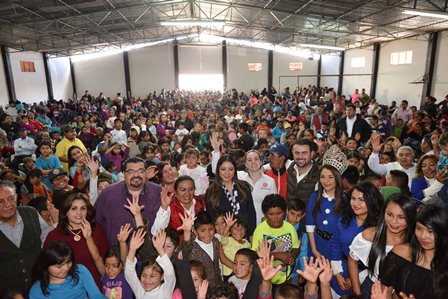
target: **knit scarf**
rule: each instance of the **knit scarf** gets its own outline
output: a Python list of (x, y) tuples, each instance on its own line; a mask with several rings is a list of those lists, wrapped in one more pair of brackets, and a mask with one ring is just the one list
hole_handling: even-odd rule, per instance
[(232, 208), (232, 213), (235, 215), (239, 215), (240, 205), (239, 201), (240, 202), (238, 194), (238, 190), (236, 186), (235, 182), (233, 182), (232, 189), (233, 189), (231, 194), (227, 189), (224, 184), (222, 186), (224, 190), (226, 196)]

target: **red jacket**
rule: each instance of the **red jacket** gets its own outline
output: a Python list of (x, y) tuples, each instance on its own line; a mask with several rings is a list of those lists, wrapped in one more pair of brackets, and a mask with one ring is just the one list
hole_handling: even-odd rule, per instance
[(315, 129), (316, 131), (321, 129), (321, 124), (324, 123), (328, 123), (328, 115), (326, 114), (322, 114), (322, 123), (320, 120), (317, 114), (318, 113), (314, 114), (313, 115), (313, 124), (315, 127)]
[[(182, 214), (183, 216), (185, 210), (176, 197), (174, 197), (170, 205), (171, 214), (169, 224), (168, 226), (176, 231), (178, 230), (176, 229), (182, 225), (182, 221), (179, 215)], [(205, 204), (203, 196), (195, 196), (194, 198), (196, 201), (194, 208), (195, 214), (205, 209)], [(182, 238), (183, 231), (178, 231), (180, 237)]]

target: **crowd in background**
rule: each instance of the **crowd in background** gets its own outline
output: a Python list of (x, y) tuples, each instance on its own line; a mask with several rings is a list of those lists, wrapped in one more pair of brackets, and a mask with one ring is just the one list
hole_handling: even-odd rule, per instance
[(410, 106), (406, 98), (380, 104), (362, 89), (348, 96), (338, 96), (333, 88), (309, 86), (279, 91), (272, 88), (245, 94), (233, 89), (225, 92), (172, 90), (155, 91), (146, 98), (91, 96), (89, 92), (69, 100), (35, 104), (12, 102), (0, 110), (0, 268), (0, 298), (187, 298), (249, 298), (448, 298), (448, 175), (448, 95), (440, 101), (428, 95), (420, 107)]

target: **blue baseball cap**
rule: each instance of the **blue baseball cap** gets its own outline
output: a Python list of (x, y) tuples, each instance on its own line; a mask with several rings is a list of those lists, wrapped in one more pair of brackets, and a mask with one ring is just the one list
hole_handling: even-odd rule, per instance
[(289, 154), (289, 151), (287, 147), (281, 144), (276, 144), (272, 146), (271, 147), (269, 150), (270, 152), (275, 153), (281, 155), (282, 155), (286, 158), (288, 158)]

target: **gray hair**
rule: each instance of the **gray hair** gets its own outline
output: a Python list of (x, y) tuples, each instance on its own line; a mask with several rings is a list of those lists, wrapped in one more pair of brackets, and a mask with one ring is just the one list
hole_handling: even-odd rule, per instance
[(415, 156), (413, 148), (409, 146), (401, 146), (397, 151), (397, 156), (399, 155), (402, 150), (408, 150), (412, 153), (411, 154), (413, 158)]

